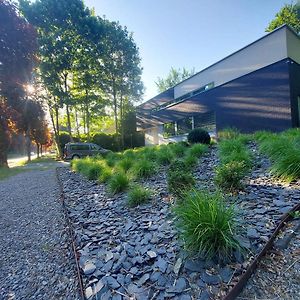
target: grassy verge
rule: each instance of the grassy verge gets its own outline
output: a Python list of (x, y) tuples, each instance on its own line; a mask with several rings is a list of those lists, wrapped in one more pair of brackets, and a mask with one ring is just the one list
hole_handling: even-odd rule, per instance
[(13, 168), (0, 168), (0, 180), (3, 180), (10, 177), (18, 174), (22, 172), (26, 171), (28, 170), (21, 167), (15, 167)]

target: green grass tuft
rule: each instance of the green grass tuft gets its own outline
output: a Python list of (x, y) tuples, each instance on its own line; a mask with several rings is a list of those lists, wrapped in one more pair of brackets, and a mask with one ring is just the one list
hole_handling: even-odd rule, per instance
[(236, 223), (234, 217), (234, 211), (233, 207), (227, 207), (223, 198), (220, 193), (211, 194), (204, 191), (193, 191), (193, 192), (185, 194), (175, 208), (175, 214), (177, 215), (178, 221), (177, 225), (182, 239), (187, 250), (193, 255), (199, 255), (206, 259), (210, 259), (216, 256), (221, 259), (230, 257), (233, 250), (239, 248), (239, 244), (235, 239)]
[(129, 183), (129, 179), (127, 175), (123, 172), (119, 172), (117, 173), (112, 175), (109, 180), (108, 183), (109, 191), (113, 194), (114, 194), (125, 191), (128, 187)]
[(184, 192), (194, 187), (195, 185), (195, 180), (191, 174), (182, 170), (183, 171), (168, 172), (167, 176), (168, 190), (173, 194), (177, 196), (182, 194)]
[(208, 149), (207, 145), (201, 144), (194, 144), (189, 150), (189, 154), (196, 157), (196, 158), (200, 158), (207, 150)]
[(129, 207), (135, 207), (139, 205), (143, 204), (149, 201), (151, 197), (151, 192), (143, 187), (138, 185), (136, 185), (132, 187), (128, 193), (128, 201), (127, 203)]
[(151, 161), (145, 159), (141, 159), (134, 164), (132, 168), (132, 172), (135, 178), (147, 178), (151, 176), (157, 172), (157, 168), (155, 163)]

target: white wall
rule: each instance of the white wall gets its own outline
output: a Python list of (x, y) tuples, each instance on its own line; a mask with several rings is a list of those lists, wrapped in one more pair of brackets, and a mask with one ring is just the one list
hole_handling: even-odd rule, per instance
[(288, 57), (289, 57), (299, 64), (300, 64), (300, 40), (294, 33), (289, 30), (287, 30), (287, 45)]
[[(287, 34), (292, 35), (292, 34), (285, 26), (243, 49), (238, 52), (233, 54), (189, 79), (175, 86), (174, 93), (175, 99), (185, 94), (201, 87), (213, 81), (215, 87), (225, 83), (234, 79), (281, 60), (287, 57)], [(295, 48), (291, 48), (290, 52), (296, 52)], [(292, 39), (296, 37), (291, 37)]]

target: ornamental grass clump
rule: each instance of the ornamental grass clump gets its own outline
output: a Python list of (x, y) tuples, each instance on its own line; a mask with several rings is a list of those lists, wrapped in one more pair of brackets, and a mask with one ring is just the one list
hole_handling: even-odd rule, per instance
[(124, 157), (124, 158), (118, 161), (115, 165), (116, 168), (120, 168), (121, 169), (125, 172), (126, 172), (132, 167), (134, 163), (134, 159), (130, 157)]
[(156, 173), (157, 169), (157, 167), (155, 163), (151, 161), (145, 159), (141, 159), (135, 163), (131, 169), (134, 177), (138, 179), (143, 178), (147, 178), (151, 176)]
[(160, 148), (157, 152), (156, 160), (159, 165), (167, 165), (171, 163), (174, 158), (174, 154), (173, 153), (168, 146), (164, 145), (160, 147)]
[(168, 172), (167, 176), (167, 180), (168, 188), (169, 192), (175, 195), (175, 196), (179, 196), (180, 195), (186, 191), (189, 190), (195, 186), (195, 180), (191, 173), (182, 170), (180, 171)]
[(184, 162), (186, 166), (187, 169), (189, 170), (193, 168), (197, 165), (198, 160), (196, 156), (189, 154), (187, 154), (184, 158)]
[(224, 140), (219, 143), (219, 149), (220, 165), (216, 169), (215, 183), (221, 188), (227, 191), (233, 192), (233, 191), (241, 189), (243, 187), (242, 182), (243, 179), (251, 169), (253, 157), (246, 145), (247, 139), (242, 138), (239, 136), (231, 140)]
[(181, 159), (177, 159), (173, 160), (170, 164), (168, 169), (168, 173), (171, 172), (176, 172), (185, 171), (187, 168), (185, 161)]
[(105, 164), (103, 164), (103, 166), (102, 171), (98, 177), (99, 178), (97, 178), (100, 183), (105, 183), (111, 178), (112, 174), (112, 169), (108, 166)]
[(220, 131), (218, 131), (218, 139), (221, 140), (230, 140), (236, 138), (240, 135), (240, 133), (238, 129), (233, 127), (227, 127)]
[(151, 191), (139, 185), (136, 185), (132, 187), (128, 193), (128, 198), (127, 205), (130, 207), (135, 207), (139, 205), (147, 203), (151, 198)]
[(242, 188), (242, 180), (246, 174), (246, 169), (243, 163), (244, 162), (232, 161), (227, 163), (223, 164), (217, 168), (216, 169), (215, 183), (221, 188), (224, 190), (231, 192), (238, 190)]
[(103, 167), (102, 163), (95, 161), (88, 165), (85, 176), (90, 180), (97, 180), (101, 173), (102, 173)]
[(187, 147), (185, 146), (181, 143), (173, 143), (175, 144), (171, 144), (170, 143), (169, 148), (173, 153), (175, 157), (182, 157), (184, 156), (186, 151), (187, 151)]
[(194, 144), (194, 146), (193, 144), (189, 150), (189, 155), (195, 156), (196, 158), (200, 158), (207, 150), (208, 149), (207, 145), (201, 144)]
[(300, 132), (294, 129), (277, 135), (265, 135), (263, 139), (261, 136), (258, 138), (259, 147), (261, 152), (269, 157), (272, 163), (270, 171), (273, 176), (278, 178), (288, 183), (300, 179)]
[(235, 221), (235, 214), (232, 206), (228, 207), (226, 205), (222, 195), (219, 193), (212, 194), (205, 191), (195, 191), (182, 195), (182, 201), (178, 202), (174, 210), (178, 220), (177, 225), (180, 235), (184, 243), (186, 250), (192, 255), (199, 256), (205, 259), (210, 259), (216, 257), (222, 260), (229, 258), (234, 250), (239, 249), (239, 245), (235, 238), (235, 236), (237, 225)]
[(128, 187), (129, 183), (129, 179), (127, 175), (123, 172), (119, 172), (114, 174), (109, 178), (108, 185), (109, 191), (113, 194), (114, 194), (125, 191)]

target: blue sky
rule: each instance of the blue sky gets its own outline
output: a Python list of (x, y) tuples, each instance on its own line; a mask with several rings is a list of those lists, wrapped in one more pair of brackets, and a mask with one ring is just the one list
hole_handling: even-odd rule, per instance
[(292, 1), (275, 0), (166, 0), (85, 0), (86, 5), (95, 8), (97, 15), (101, 16), (105, 15), (108, 20), (119, 21), (121, 25), (125, 26), (133, 33), (134, 39), (140, 50), (140, 55), (142, 59), (143, 74), (142, 78), (146, 88), (144, 97), (145, 101), (156, 95), (157, 91), (155, 84), (157, 77), (166, 77), (171, 67), (180, 68), (185, 67), (189, 69), (194, 68), (197, 72), (259, 38), (265, 34), (265, 28), (284, 4)]

